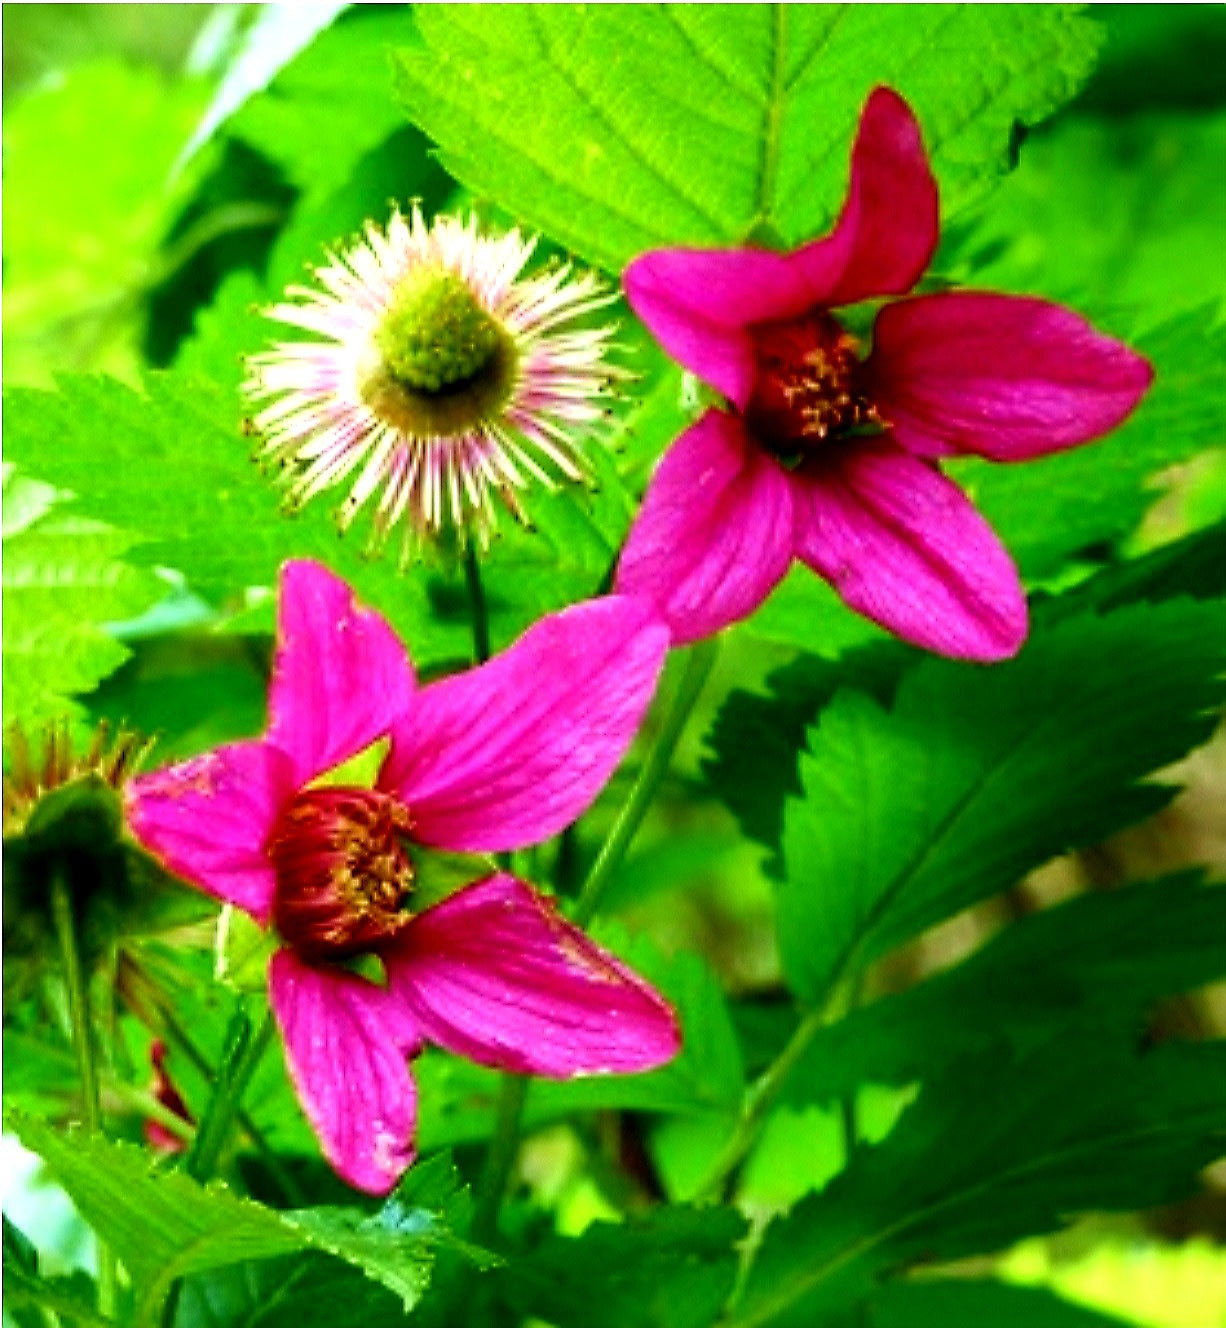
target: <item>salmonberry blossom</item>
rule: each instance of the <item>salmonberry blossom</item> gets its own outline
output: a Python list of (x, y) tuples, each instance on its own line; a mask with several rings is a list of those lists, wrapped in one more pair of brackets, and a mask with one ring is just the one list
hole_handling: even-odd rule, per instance
[(1015, 567), (992, 530), (937, 464), (942, 457), (969, 453), (1002, 462), (1021, 461), (1076, 446), (1112, 430), (1135, 408), (1153, 378), (1147, 361), (1067, 309), (1039, 299), (955, 290), (893, 300), (876, 313), (869, 354), (831, 310), (912, 291), (930, 261), (938, 240), (938, 193), (913, 113), (897, 93), (878, 87), (866, 101), (852, 155), (849, 194), (832, 233), (792, 251), (672, 249), (649, 252), (630, 263), (623, 279), (629, 303), (669, 353), (726, 397), (733, 410), (710, 409), (675, 442), (653, 479), (620, 561), (615, 589), (655, 599), (680, 643), (700, 638), (750, 614), (798, 557), (829, 582), (848, 605), (908, 641), (949, 656), (988, 661), (1015, 654), (1027, 634), (1026, 600)]
[[(350, 590), (320, 565), (302, 560), (285, 566), (280, 591), (278, 642), (265, 735), (145, 776), (130, 785), (130, 821), (138, 837), (174, 871), (275, 929), (280, 945), (268, 969), (270, 1002), (283, 1036), (291, 1078), (328, 1159), (345, 1180), (372, 1193), (386, 1192), (412, 1159), (416, 1095), (407, 1062), (427, 1040), (501, 1069), (553, 1077), (646, 1070), (670, 1060), (680, 1045), (674, 1015), (658, 993), (560, 916), (550, 902), (510, 874), (496, 872), (416, 914), (410, 910), (416, 854), (428, 848), (480, 853), (513, 850), (557, 834), (590, 804), (626, 751), (652, 695), (667, 645), (667, 632), (646, 605), (615, 596), (583, 604), (541, 620), (503, 653), (477, 668), (419, 688), (404, 648), (378, 613), (356, 606)], [(390, 742), (373, 788), (321, 780), (384, 738)], [(381, 964), (383, 982), (370, 975), (370, 955)]]
[(271, 318), (312, 335), (313, 339), (287, 341), (249, 359), (245, 391), (256, 411), (250, 424), (263, 439), (259, 455), (282, 466), (288, 507), (297, 508), (318, 493), (355, 477), (337, 518), (343, 530), (378, 492), (372, 515), (372, 547), (379, 547), (398, 524), (403, 530), (402, 561), (445, 529), (486, 544), (494, 523), (493, 492), (523, 519), (516, 492), (531, 478), (551, 487), (556, 473), (577, 480), (587, 472), (578, 439), (603, 414), (604, 398), (615, 375), (602, 361), (614, 328), (572, 326), (613, 299), (592, 274), (574, 275), (568, 265), (522, 276), (536, 243), (514, 230), (499, 237), (479, 235), (475, 221), (441, 216), (429, 227), (416, 206), (407, 219), (397, 211), (385, 231), (369, 223), (364, 238), (317, 270), (318, 287), (292, 287), (289, 300), (267, 310)]

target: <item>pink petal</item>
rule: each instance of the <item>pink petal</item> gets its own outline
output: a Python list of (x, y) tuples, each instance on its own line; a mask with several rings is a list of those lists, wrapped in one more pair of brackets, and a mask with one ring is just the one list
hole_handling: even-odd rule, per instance
[(907, 641), (948, 656), (987, 662), (1012, 656), (1022, 646), (1028, 628), (1025, 596), (1011, 559), (991, 529), (958, 488), (931, 465), (881, 440), (854, 444), (827, 465), (808, 467), (795, 475), (797, 554), (832, 584), (847, 604)]
[(1146, 360), (1121, 343), (1100, 333), (1073, 311), (1039, 299), (971, 292), (952, 292), (915, 298), (887, 306), (877, 318), (869, 366), (873, 397), (901, 445), (924, 456), (966, 451), (1001, 461), (1022, 460), (1065, 449), (1111, 431), (1133, 411), (1153, 380), (1153, 370)]
[(298, 1097), (331, 1165), (348, 1183), (376, 1195), (388, 1192), (413, 1159), (416, 1095), (405, 1054), (389, 1031), (389, 1022), (395, 1022), (394, 1002), (387, 991), (341, 968), (309, 966), (284, 948), (274, 955), (269, 968), (269, 997), (285, 1043), (287, 1065)]
[(853, 149), (848, 197), (832, 234), (798, 249), (789, 259), (798, 281), (809, 292), (809, 301), (775, 317), (795, 315), (814, 305), (837, 306), (910, 290), (927, 267), (939, 239), (939, 193), (927, 159), (918, 122), (907, 103), (891, 89), (879, 86), (868, 96)]
[(268, 743), (254, 741), (225, 746), (197, 758), (138, 777), (126, 787), (128, 824), (139, 841), (176, 873), (221, 900), (238, 906), (266, 925), (276, 882), (273, 869), (264, 851), (264, 843), (279, 812), (296, 787), (288, 758)]
[(628, 302), (668, 353), (742, 409), (748, 407), (755, 357), (746, 329), (753, 323), (790, 319), (811, 311), (911, 289), (927, 265), (938, 239), (938, 198), (917, 122), (906, 103), (890, 89), (877, 88), (865, 105), (852, 155), (848, 197), (833, 233), (786, 255), (750, 248), (724, 250), (680, 249), (652, 251), (629, 264), (623, 279)]
[(680, 1035), (673, 1011), (654, 989), (559, 915), (551, 902), (517, 879), (499, 873), (464, 889), (414, 919), (385, 959), (391, 992), (403, 1002), (428, 1039), (470, 1059), (507, 1070), (559, 1078), (581, 1074), (643, 1071), (666, 1063), (680, 1050)]
[(751, 614), (785, 573), (793, 555), (792, 510), (788, 476), (780, 465), (747, 438), (742, 418), (711, 409), (676, 441), (657, 470), (627, 541), (616, 574), (615, 591), (652, 600), (670, 626), (675, 644), (697, 640)]
[(746, 409), (752, 386), (755, 356), (746, 329), (750, 324), (782, 316), (777, 311), (795, 303), (796, 280), (785, 255), (754, 249), (708, 250), (679, 248), (647, 252), (631, 262), (622, 276), (627, 301), (661, 346), (678, 362), (724, 394), (737, 408)]
[(357, 754), (387, 732), (394, 717), (404, 709), (416, 686), (406, 651), (382, 616), (373, 610), (358, 607), (348, 586), (318, 562), (300, 560), (287, 563), (281, 573), (277, 653), (270, 693), (270, 727), (266, 738), (291, 756), (296, 780), (302, 784)]
[(417, 841), (454, 850), (498, 852), (542, 841), (569, 825), (589, 806), (626, 753), (652, 696), (668, 645), (668, 631), (646, 602), (609, 596), (543, 618), (502, 654), (480, 666), (424, 688), (393, 731), (392, 747), (378, 782), (381, 789), (396, 792), (410, 809)]

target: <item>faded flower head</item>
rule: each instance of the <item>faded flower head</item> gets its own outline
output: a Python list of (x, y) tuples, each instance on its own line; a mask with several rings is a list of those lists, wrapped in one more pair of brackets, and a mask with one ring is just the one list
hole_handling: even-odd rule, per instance
[[(570, 923), (530, 885), (499, 871), (423, 909), (417, 904), (415, 862), (431, 849), (465, 853), (500, 853), (543, 841), (567, 826), (590, 805), (628, 747), (650, 700), (667, 647), (667, 631), (644, 603), (612, 595), (550, 615), (481, 667), (419, 687), (408, 657), (387, 623), (318, 563), (290, 562), (282, 572), (276, 661), (269, 696), (270, 725), (262, 739), (234, 744), (142, 777), (129, 788), (128, 810), (136, 835), (173, 870), (276, 931), (280, 947), (269, 964), (269, 993), (295, 1088), (333, 1166), (354, 1186), (385, 1193), (412, 1159), (417, 1098), (408, 1063), (427, 1041), (499, 1069), (554, 1077), (650, 1069), (671, 1059), (680, 1046), (674, 1014), (656, 991)], [(372, 788), (349, 784), (354, 758), (385, 739), (388, 747)], [(371, 964), (382, 968), (382, 983), (367, 976)]]
[(401, 561), (445, 531), (487, 545), (494, 523), (493, 493), (523, 520), (516, 492), (532, 479), (552, 487), (557, 475), (580, 480), (586, 471), (579, 439), (601, 416), (614, 371), (603, 362), (614, 328), (573, 325), (614, 298), (591, 273), (575, 275), (568, 264), (523, 277), (536, 243), (515, 230), (501, 236), (480, 235), (474, 218), (437, 217), (429, 227), (415, 205), (407, 218), (397, 211), (384, 231), (369, 223), (364, 238), (316, 270), (318, 286), (290, 288), (290, 299), (267, 310), (268, 317), (311, 334), (314, 339), (285, 341), (249, 359), (244, 391), (252, 405), (261, 458), (281, 466), (290, 509), (343, 482), (351, 488), (336, 518), (346, 530), (363, 507), (373, 502), (371, 548), (381, 547), (395, 527), (402, 527)]
[[(897, 93), (878, 87), (865, 104), (852, 154), (848, 197), (832, 232), (785, 254), (756, 248), (657, 250), (634, 259), (623, 276), (628, 302), (667, 351), (726, 397), (729, 409), (711, 408), (676, 441), (655, 475), (620, 560), (614, 588), (655, 601), (679, 644), (710, 634), (753, 612), (798, 558), (829, 582), (849, 606), (907, 641), (951, 657), (991, 662), (1015, 654), (1027, 635), (1026, 596), (1009, 554), (963, 492), (940, 469), (944, 458), (973, 454), (1006, 464), (1027, 461), (1085, 443), (1114, 429), (1133, 411), (1153, 380), (1149, 363), (1066, 308), (1035, 298), (959, 290), (911, 296), (938, 245), (938, 192), (914, 114)], [(842, 322), (842, 308), (882, 299), (865, 345)]]

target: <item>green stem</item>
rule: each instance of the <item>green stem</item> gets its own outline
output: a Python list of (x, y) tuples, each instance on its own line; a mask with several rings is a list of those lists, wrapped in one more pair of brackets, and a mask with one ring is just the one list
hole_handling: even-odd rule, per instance
[(479, 563), (475, 549), (470, 542), (465, 548), (464, 561), (465, 578), (470, 602), (474, 653), (477, 663), (483, 663), (489, 659), (491, 652), (487, 603), (481, 578)]
[(630, 792), (582, 887), (572, 915), (578, 925), (585, 926), (598, 910), (603, 892), (621, 864), (668, 768), (681, 734), (713, 666), (718, 650), (718, 638), (712, 637), (692, 647), (663, 724)]
[(792, 1072), (819, 1031), (842, 1018), (853, 1005), (855, 984), (843, 983), (832, 989), (827, 998), (803, 1017), (788, 1042), (748, 1091), (734, 1132), (722, 1149), (697, 1193), (699, 1200), (715, 1201), (723, 1198), (729, 1182), (756, 1142), (765, 1117), (774, 1105)]
[(255, 1033), (248, 1036), (230, 1065), (224, 1068), (221, 1080), (197, 1131), (194, 1143), (185, 1160), (185, 1171), (195, 1179), (203, 1182), (211, 1176), (239, 1113), (242, 1097), (272, 1037), (274, 1026), (272, 1015), (268, 1013)]
[[(82, 1091), (84, 1125), (89, 1133), (102, 1134), (102, 1117), (99, 1078), (96, 1064), (88, 982), (82, 966), (72, 898), (62, 870), (55, 868), (50, 883), (50, 904), (63, 965), (73, 1039)], [(98, 1309), (103, 1318), (114, 1318), (117, 1304), (117, 1267), (114, 1254), (107, 1243), (95, 1232), (98, 1272)]]
[[(236, 1123), (258, 1152), (270, 1175), (279, 1186), (286, 1200), (293, 1206), (302, 1207), (306, 1205), (306, 1198), (284, 1167), (265, 1135), (246, 1111), (239, 1108), (235, 1114)], [(217, 1071), (168, 1009), (159, 1008), (160, 1031), (177, 1049), (183, 1052), (203, 1077), (213, 1083), (217, 1078)]]
[(507, 1073), (501, 1079), (495, 1130), (485, 1161), (478, 1187), (478, 1194), (472, 1228), (473, 1239), (481, 1243), (489, 1243), (496, 1234), (499, 1214), (518, 1150), (522, 1114), (531, 1080), (525, 1076)]

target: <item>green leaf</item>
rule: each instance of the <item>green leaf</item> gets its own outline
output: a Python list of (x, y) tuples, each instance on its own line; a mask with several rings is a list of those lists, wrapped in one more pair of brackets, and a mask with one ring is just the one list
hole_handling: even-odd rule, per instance
[(346, 17), (324, 30), (279, 73), (266, 90), (246, 101), (227, 123), (227, 132), (249, 144), (280, 166), (292, 183), (313, 195), (328, 194), (344, 183), (354, 163), (404, 122), (392, 95), (391, 45), (411, 38), (413, 23), (407, 9), (357, 6)]
[(733, 1285), (737, 1262), (735, 1247), (747, 1230), (745, 1220), (734, 1210), (714, 1207), (699, 1209), (665, 1207), (621, 1224), (595, 1223), (577, 1238), (553, 1237), (512, 1267), (510, 1297), (521, 1312), (557, 1323), (582, 1323), (587, 1328), (704, 1328), (714, 1322)]
[(1045, 1288), (1014, 1286), (1000, 1281), (952, 1280), (897, 1281), (884, 1286), (866, 1308), (865, 1328), (1001, 1328), (1128, 1328), (1122, 1320), (1064, 1300)]
[(932, 1076), (957, 1058), (1005, 1040), (1020, 1054), (1043, 1042), (1057, 1028), (1075, 1024), (1128, 1031), (1141, 1026), (1150, 1007), (1159, 998), (1190, 991), (1226, 975), (1226, 946), (1221, 932), (1226, 886), (1204, 884), (1196, 872), (1083, 896), (1016, 921), (964, 961), (904, 991), (878, 999), (817, 1032), (788, 1076), (781, 1100), (795, 1105), (836, 1099), (867, 1082), (901, 1085)]
[(1082, 116), (1065, 118), (1024, 142), (1018, 168), (991, 199), (960, 249), (952, 275), (972, 286), (1037, 293), (1082, 308), (1125, 311), (1130, 330), (1160, 322), (1176, 313), (1200, 310), (1209, 324), (1226, 301), (1226, 267), (1220, 259), (1221, 237), (1226, 227), (1226, 190), (1220, 164), (1226, 154), (1226, 114), (1148, 115), (1103, 119)]
[(95, 521), (75, 516), (46, 489), (9, 471), (3, 482), (4, 528), (3, 590), (4, 608), (3, 647), (4, 705), (6, 717), (19, 719), (29, 728), (83, 712), (73, 696), (91, 689), (126, 659), (129, 650), (104, 629), (106, 624), (133, 617), (162, 596), (163, 588), (154, 576), (121, 560), (135, 545), (133, 537)]
[(415, 122), (439, 143), (443, 163), (456, 178), (597, 264), (617, 270), (637, 251), (661, 245), (734, 243), (767, 228), (791, 245), (811, 237), (830, 222), (845, 188), (850, 143), (862, 104), (874, 84), (890, 83), (915, 103), (944, 188), (947, 209), (957, 207), (1005, 167), (1015, 121), (1039, 121), (1072, 95), (1088, 71), (1098, 44), (1097, 28), (1065, 8), (947, 6), (900, 10), (882, 6), (786, 5), (625, 7), (561, 5), (487, 8), (433, 5), (416, 10), (420, 44), (400, 52), (399, 93)]
[[(6, 378), (43, 379), (48, 369), (100, 366), (129, 370), (135, 365), (135, 338), (140, 323), (133, 303), (160, 278), (155, 252), (195, 180), (194, 173), (170, 182), (171, 167), (204, 103), (204, 88), (186, 82), (168, 83), (153, 69), (107, 62), (80, 65), (6, 109), (4, 134), (5, 228), (4, 314)], [(106, 132), (99, 133), (100, 116), (105, 118)]]
[(1074, 846), (1094, 842), (1161, 807), (1173, 793), (1169, 787), (1139, 781), (1208, 738), (1223, 691), (1226, 640), (1222, 603), (1131, 606), (1100, 618), (1086, 615), (1034, 633), (1019, 658), (988, 670), (931, 658), (905, 675), (889, 710), (861, 692), (842, 691), (821, 715), (800, 765), (804, 797), (787, 804), (783, 845), (787, 875), (778, 892), (781, 957), (791, 985), (804, 999), (816, 999), (836, 981), (932, 924), (1013, 883), (1027, 871)]
[(76, 1131), (63, 1134), (33, 1118), (13, 1111), (6, 1123), (26, 1146), (41, 1156), (89, 1223), (114, 1248), (133, 1278), (140, 1322), (153, 1322), (176, 1278), (239, 1262), (317, 1249), (351, 1264), (397, 1295), (406, 1309), (417, 1303), (427, 1286), (435, 1250), (453, 1243), (437, 1212), (426, 1209), (387, 1208), (372, 1217), (358, 1211), (314, 1209), (290, 1213), (276, 1211), (236, 1196), (222, 1186), (203, 1187), (182, 1173), (157, 1170), (144, 1151)]
[[(729, 694), (707, 738), (703, 773), (714, 792), (735, 814), (745, 835), (778, 854), (785, 799), (801, 794), (796, 754), (803, 747), (806, 730), (841, 686), (853, 685), (887, 705), (902, 672), (923, 657), (897, 642), (882, 641), (866, 648), (844, 651), (837, 661), (805, 653), (767, 675), (764, 694), (739, 690)], [(1039, 599), (1033, 608), (1037, 624), (1051, 623), (1090, 609), (1097, 612), (1131, 603), (1158, 602), (1183, 594), (1198, 599), (1226, 597), (1226, 524), (1184, 538), (1139, 558), (1108, 568), (1056, 599)], [(782, 866), (773, 857), (769, 869), (778, 876)], [(823, 584), (802, 569), (811, 584)]]
[(1090, 1209), (1124, 1210), (1172, 1201), (1196, 1188), (1198, 1170), (1226, 1148), (1226, 1043), (1168, 1045), (1138, 1059), (1104, 1038), (1064, 1038), (1019, 1061), (1008, 1055), (990, 1055), (961, 1063), (928, 1087), (882, 1144), (859, 1150), (849, 1167), (823, 1191), (768, 1228), (742, 1295), (728, 1321), (729, 1328), (805, 1328), (868, 1297), (879, 1275), (918, 1259), (945, 1260), (994, 1251), (1023, 1236), (1056, 1229), (1074, 1213)]

